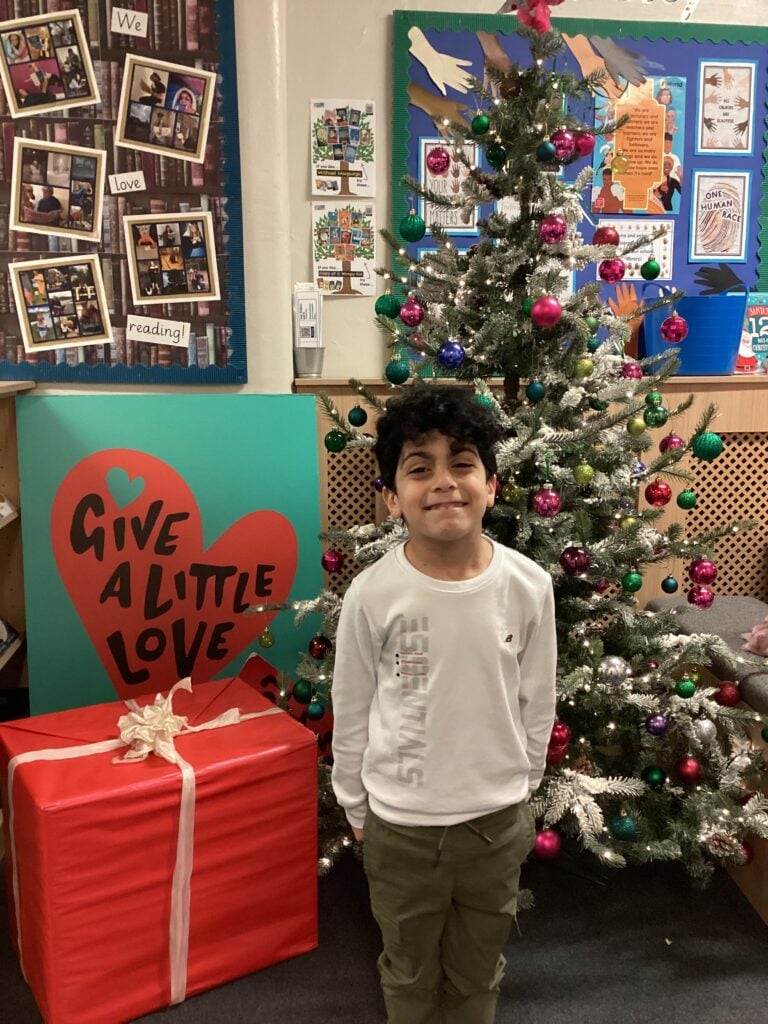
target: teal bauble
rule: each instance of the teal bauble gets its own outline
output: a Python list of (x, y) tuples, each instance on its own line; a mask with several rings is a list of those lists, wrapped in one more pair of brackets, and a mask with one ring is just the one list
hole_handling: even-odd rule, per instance
[(698, 435), (693, 441), (691, 447), (694, 454), (703, 461), (712, 461), (722, 453), (724, 445), (721, 437), (715, 433), (710, 431), (706, 431)]
[(640, 590), (642, 586), (643, 580), (642, 574), (634, 570), (632, 570), (624, 574), (621, 580), (622, 589), (626, 592), (630, 593), (634, 593)]
[(526, 386), (526, 396), (528, 400), (535, 404), (543, 399), (545, 392), (545, 387), (541, 381), (533, 380)]
[(541, 163), (550, 163), (555, 160), (556, 154), (556, 150), (554, 144), (548, 140), (540, 143), (537, 147), (535, 155), (537, 160)]
[(634, 819), (628, 815), (617, 815), (611, 820), (610, 825), (611, 832), (618, 840), (630, 841), (636, 837), (636, 824)]
[(407, 362), (403, 359), (395, 358), (388, 363), (385, 369), (385, 376), (388, 381), (396, 386), (405, 383), (408, 379), (410, 375), (410, 369)]
[(494, 401), (491, 395), (484, 393), (474, 395), (477, 404), (485, 408), (493, 408), (494, 404)]
[(591, 354), (595, 353), (602, 343), (602, 339), (596, 336), (594, 336), (589, 339), (587, 345), (588, 350)]
[(364, 409), (361, 406), (357, 405), (351, 409), (347, 415), (347, 418), (350, 424), (355, 427), (361, 427), (367, 422), (368, 416)]
[(488, 146), (486, 150), (486, 159), (491, 166), (496, 169), (502, 168), (507, 159), (507, 151), (501, 143), (496, 142)]
[(346, 435), (340, 430), (331, 430), (324, 436), (324, 445), (329, 452), (338, 453), (345, 449), (347, 441)]
[(490, 125), (490, 121), (489, 116), (483, 113), (479, 113), (472, 119), (471, 124), (472, 132), (476, 135), (483, 135), (487, 133)]
[(309, 719), (316, 721), (320, 720), (325, 713), (325, 706), (317, 698), (313, 698), (308, 705), (306, 713)]
[(609, 403), (603, 400), (601, 400), (595, 397), (591, 397), (588, 403), (591, 409), (598, 412), (603, 412), (607, 410), (609, 406)]
[(294, 684), (292, 692), (293, 697), (297, 702), (308, 705), (312, 697), (312, 684), (305, 680), (299, 679)]
[(682, 509), (689, 510), (695, 507), (697, 499), (697, 497), (694, 491), (690, 489), (686, 489), (677, 496), (676, 503)]
[(401, 308), (401, 303), (391, 292), (387, 291), (376, 299), (375, 306), (375, 313), (393, 319), (398, 316)]
[(422, 239), (426, 232), (426, 225), (424, 219), (415, 212), (412, 208), (408, 215), (403, 218), (400, 223), (400, 234), (407, 242), (416, 242)]
[(663, 592), (670, 595), (676, 593), (679, 588), (679, 581), (671, 574), (664, 578), (661, 584), (661, 588)]
[(663, 406), (655, 405), (647, 405), (643, 413), (643, 420), (648, 427), (657, 428), (665, 425), (668, 419), (668, 412)]

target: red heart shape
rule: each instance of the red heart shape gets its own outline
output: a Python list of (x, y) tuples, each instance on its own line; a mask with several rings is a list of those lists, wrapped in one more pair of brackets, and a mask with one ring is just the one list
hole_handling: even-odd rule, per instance
[[(52, 545), (60, 576), (120, 698), (164, 690), (188, 674), (197, 682), (211, 678), (258, 637), (276, 613), (244, 614), (248, 606), (285, 602), (293, 584), (298, 554), (296, 535), (290, 522), (276, 511), (255, 511), (234, 522), (207, 550), (204, 545), (202, 524), (194, 495), (182, 477), (171, 466), (153, 456), (126, 448), (96, 452), (76, 464), (63, 480), (54, 498), (51, 515)], [(119, 504), (110, 490), (107, 474), (116, 469), (124, 471), (126, 481), (143, 481)]]

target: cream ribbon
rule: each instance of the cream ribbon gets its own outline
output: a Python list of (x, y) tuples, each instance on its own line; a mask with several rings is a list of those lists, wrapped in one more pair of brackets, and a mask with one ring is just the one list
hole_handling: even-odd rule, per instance
[(56, 748), (30, 751), (17, 755), (10, 760), (8, 771), (8, 814), (12, 868), (12, 887), (17, 928), (17, 941), (22, 972), (26, 978), (22, 944), (18, 860), (16, 851), (14, 825), (13, 780), (17, 766), (39, 760), (54, 761), (83, 757), (129, 747), (122, 757), (113, 758), (114, 764), (127, 764), (145, 759), (152, 753), (179, 767), (182, 779), (176, 861), (173, 874), (169, 934), (171, 1006), (185, 1000), (189, 941), (190, 895), (194, 848), (195, 776), (193, 767), (175, 750), (174, 736), (226, 727), (251, 719), (285, 713), (277, 706), (261, 712), (242, 714), (238, 708), (231, 708), (215, 718), (198, 726), (189, 726), (186, 717), (173, 714), (172, 698), (179, 689), (192, 690), (191, 678), (187, 677), (175, 684), (166, 697), (157, 694), (153, 703), (142, 707), (135, 701), (125, 701), (130, 713), (119, 718), (120, 738), (66, 748)]

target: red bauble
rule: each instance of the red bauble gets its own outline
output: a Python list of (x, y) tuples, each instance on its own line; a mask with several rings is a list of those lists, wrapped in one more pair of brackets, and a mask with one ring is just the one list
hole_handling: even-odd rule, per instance
[(676, 772), (678, 776), (684, 783), (691, 784), (699, 780), (702, 773), (701, 765), (694, 757), (688, 756), (678, 760), (675, 767)]
[(415, 327), (419, 325), (424, 318), (424, 309), (411, 295), (403, 305), (400, 310), (399, 315), (403, 323), (410, 327)]
[(724, 707), (734, 707), (738, 705), (740, 701), (740, 693), (738, 685), (732, 681), (725, 681), (720, 684), (717, 692), (714, 696), (714, 700), (720, 705)]
[(688, 568), (688, 574), (693, 583), (707, 585), (714, 583), (716, 579), (718, 571), (717, 566), (710, 559), (704, 558), (700, 558), (693, 561)]
[(754, 847), (746, 840), (742, 840), (741, 846), (745, 864), (750, 864), (754, 858), (755, 854)]
[(659, 441), (659, 449), (662, 454), (669, 450), (674, 449), (678, 449), (685, 446), (685, 441), (678, 435), (674, 432), (671, 432)]
[(551, 484), (545, 484), (543, 488), (537, 492), (532, 497), (532, 509), (536, 514), (546, 518), (550, 518), (556, 516), (559, 512), (562, 506), (562, 502), (560, 496), (553, 488)]
[(554, 830), (545, 828), (537, 831), (534, 844), (533, 851), (534, 855), (540, 859), (545, 860), (551, 860), (556, 858), (560, 852), (561, 842), (559, 835)]
[(595, 583), (593, 588), (597, 593), (601, 594), (605, 592), (611, 585), (610, 581), (606, 578), (601, 578)]
[(662, 507), (668, 504), (672, 496), (672, 489), (666, 482), (659, 480), (655, 480), (647, 485), (644, 492), (646, 500), (654, 507)]
[(550, 328), (556, 325), (560, 320), (562, 313), (562, 308), (558, 299), (553, 296), (543, 296), (535, 301), (531, 309), (531, 319), (535, 326), (542, 328)]
[(573, 134), (569, 131), (565, 129), (556, 130), (550, 137), (550, 141), (555, 146), (555, 153), (558, 160), (566, 160), (574, 154), (575, 148), (575, 142)]
[(335, 573), (340, 571), (343, 566), (345, 558), (344, 553), (335, 549), (330, 549), (323, 553), (321, 559), (321, 564), (324, 570), (330, 573)]
[(308, 647), (309, 652), (312, 657), (320, 661), (332, 647), (331, 641), (327, 638), (321, 635), (317, 635), (310, 640)]
[(714, 601), (714, 594), (708, 587), (698, 584), (694, 584), (688, 591), (686, 596), (689, 603), (702, 610), (710, 608)]
[(618, 257), (604, 260), (599, 264), (598, 273), (601, 279), (608, 283), (615, 283), (623, 279), (626, 271), (626, 265), (622, 259)]
[(426, 164), (429, 171), (434, 175), (441, 175), (448, 171), (451, 160), (449, 152), (443, 147), (438, 146), (430, 150), (426, 158)]
[(587, 132), (577, 131), (573, 133), (575, 152), (579, 157), (585, 157), (589, 155), (593, 152), (596, 141), (594, 135)]
[(539, 236), (546, 244), (556, 244), (563, 240), (567, 235), (568, 227), (567, 221), (561, 215), (555, 214), (549, 214), (543, 218), (539, 226)]
[(559, 560), (561, 566), (566, 574), (573, 576), (577, 576), (586, 572), (590, 569), (591, 561), (590, 556), (586, 550), (576, 546), (572, 545), (565, 548), (561, 554)]
[(621, 378), (640, 380), (643, 376), (643, 370), (639, 363), (632, 361), (628, 361), (623, 363), (620, 369)]
[(618, 246), (620, 239), (618, 231), (613, 227), (606, 225), (602, 225), (597, 228), (593, 236), (592, 241), (593, 245), (611, 245)]
[(677, 344), (683, 341), (686, 337), (688, 333), (688, 325), (686, 320), (682, 317), (676, 314), (672, 314), (663, 321), (660, 328), (661, 337), (670, 344)]
[(549, 743), (550, 746), (560, 747), (564, 745), (567, 746), (570, 741), (572, 735), (571, 730), (567, 724), (556, 719), (552, 727)]
[(550, 745), (547, 749), (546, 756), (546, 763), (550, 765), (557, 765), (562, 763), (566, 759), (568, 750), (568, 744), (556, 747)]

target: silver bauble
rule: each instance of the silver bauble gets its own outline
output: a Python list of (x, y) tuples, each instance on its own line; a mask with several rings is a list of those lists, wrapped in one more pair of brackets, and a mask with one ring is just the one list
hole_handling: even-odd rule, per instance
[(716, 739), (717, 733), (717, 729), (715, 723), (709, 719), (698, 719), (693, 722), (693, 728), (694, 734), (698, 740), (703, 744), (711, 743)]
[(602, 658), (599, 663), (597, 672), (599, 681), (608, 685), (615, 686), (619, 686), (627, 680), (631, 670), (629, 665), (621, 656), (610, 655)]

